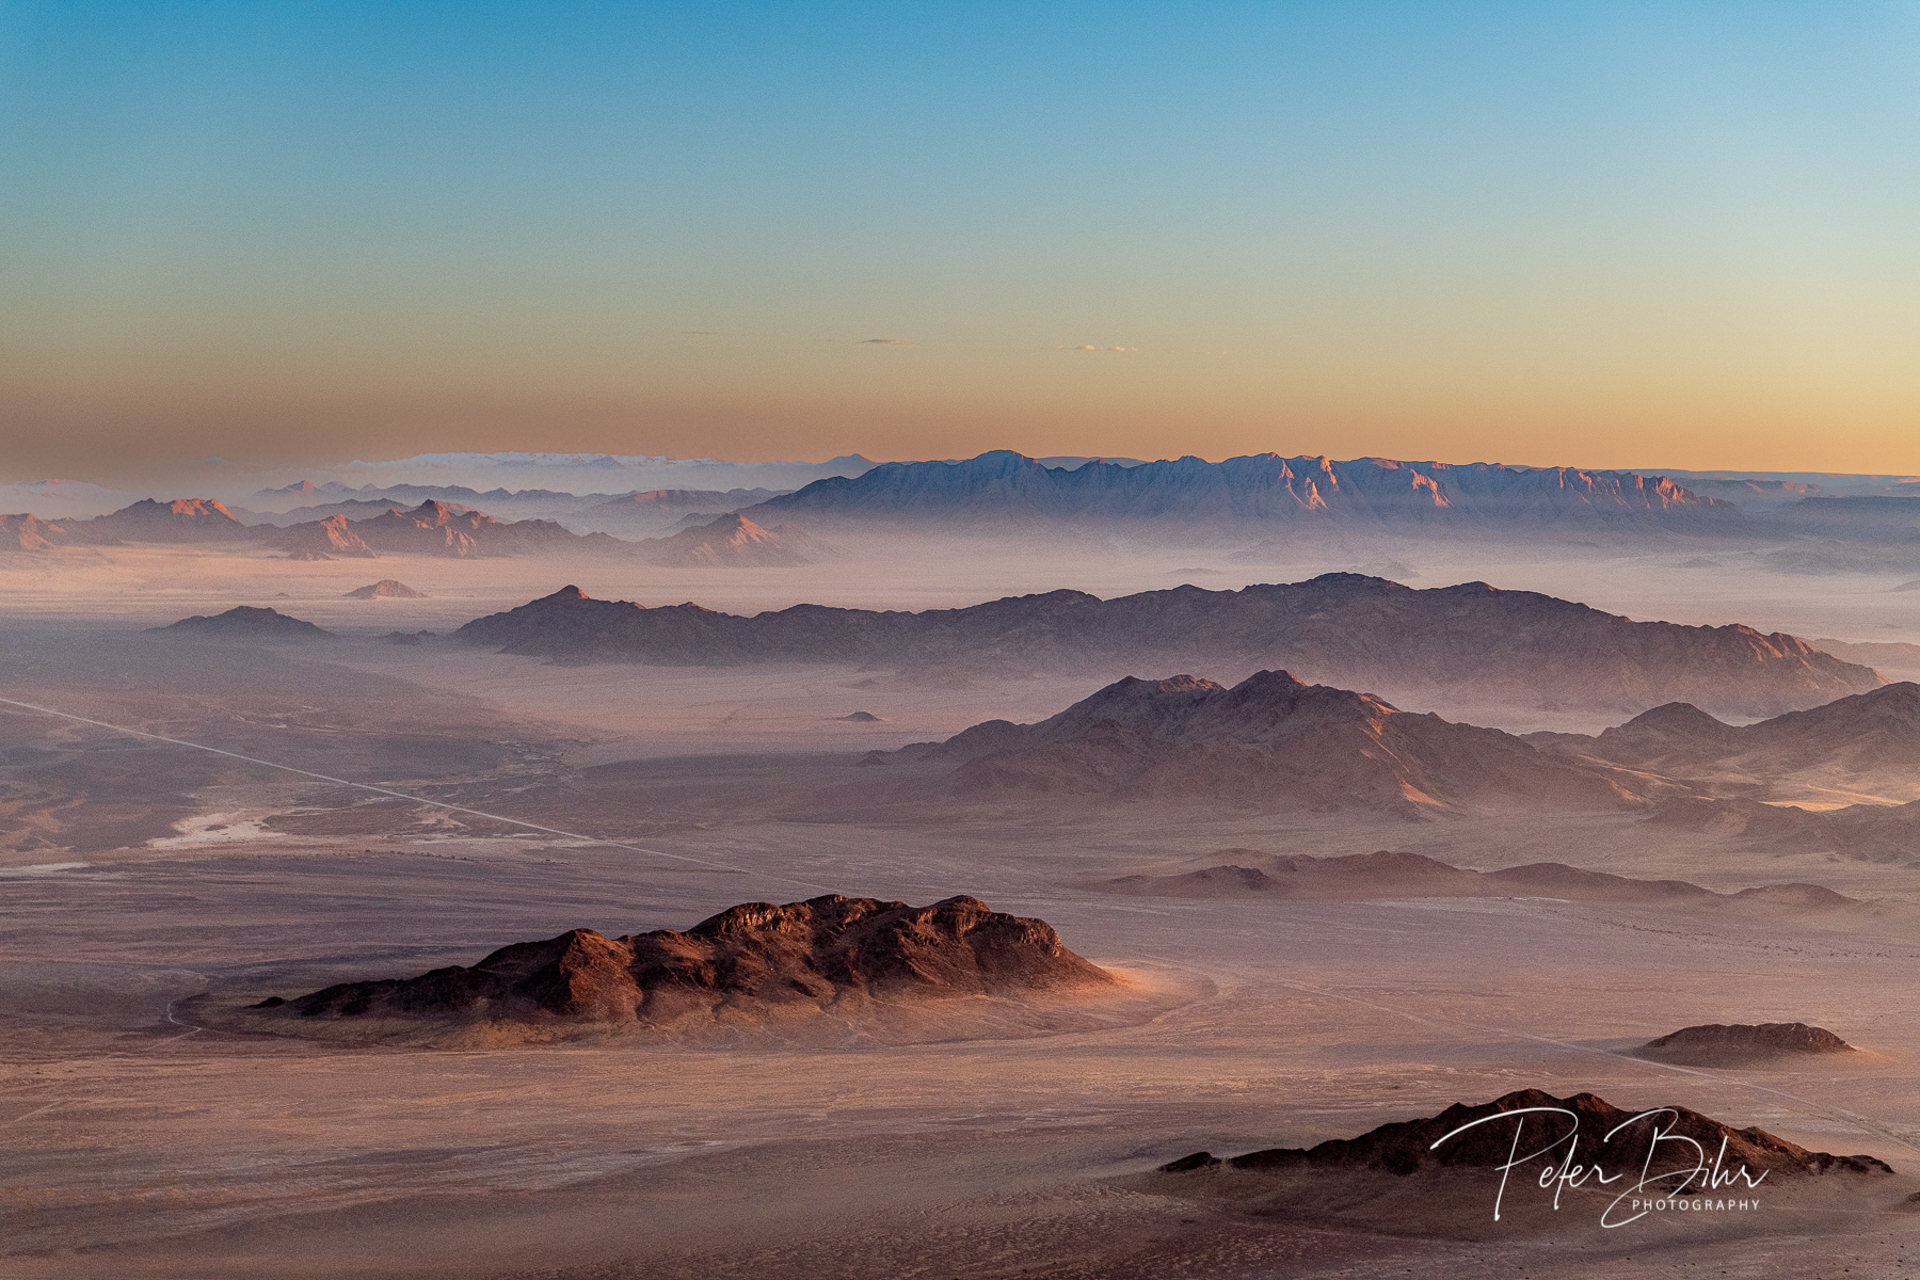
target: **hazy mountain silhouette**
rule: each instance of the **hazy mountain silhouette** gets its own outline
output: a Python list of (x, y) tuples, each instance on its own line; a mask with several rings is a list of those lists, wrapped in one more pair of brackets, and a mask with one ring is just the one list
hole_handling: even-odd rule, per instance
[(1551, 897), (1577, 901), (1624, 902), (1664, 905), (1767, 904), (1819, 909), (1857, 905), (1856, 900), (1811, 884), (1775, 884), (1723, 894), (1686, 881), (1638, 879), (1574, 868), (1558, 862), (1538, 863), (1485, 872), (1458, 867), (1411, 852), (1390, 851), (1329, 857), (1301, 855), (1265, 856), (1253, 850), (1233, 850), (1239, 861), (1176, 874), (1123, 876), (1101, 881), (1097, 887), (1108, 892), (1145, 896), (1209, 898), (1265, 896), (1310, 900), (1446, 897)]
[(761, 662), (853, 662), (902, 668), (954, 665), (997, 672), (1282, 667), (1322, 682), (1352, 687), (1428, 688), (1505, 700), (1634, 711), (1680, 699), (1732, 714), (1765, 715), (1814, 705), (1884, 684), (1872, 669), (1840, 661), (1791, 636), (1739, 626), (1701, 627), (1632, 620), (1538, 593), (1499, 590), (1482, 583), (1418, 590), (1358, 574), (1327, 574), (1306, 582), (1214, 591), (1188, 586), (1103, 600), (1076, 590), (1012, 597), (958, 609), (886, 612), (805, 605), (743, 617), (688, 604), (658, 607), (591, 599), (572, 586), (510, 611), (473, 620), (456, 633), (460, 640), (509, 652), (566, 659), (714, 666)]
[(1729, 725), (1687, 703), (1661, 705), (1599, 735), (1533, 734), (1528, 739), (1566, 754), (1608, 762), (1688, 781), (1704, 792), (1726, 798), (1770, 796), (1786, 783), (1855, 798), (1920, 799), (1920, 684), (1901, 682), (1744, 726)]
[(657, 563), (676, 566), (789, 567), (810, 564), (819, 552), (817, 545), (796, 525), (789, 523), (768, 530), (736, 513), (725, 515), (668, 537), (639, 542), (640, 553)]
[(1368, 694), (1303, 683), (1285, 672), (1265, 671), (1229, 688), (1189, 676), (1153, 681), (1126, 677), (1037, 725), (987, 721), (943, 742), (904, 748), (908, 759), (954, 762), (951, 785), (966, 795), (1083, 795), (1250, 800), (1320, 810), (1355, 808), (1404, 814), (1538, 810), (1616, 811), (1645, 805), (1622, 772), (1563, 761), (1501, 731), (1448, 722), (1437, 716), (1405, 713)]

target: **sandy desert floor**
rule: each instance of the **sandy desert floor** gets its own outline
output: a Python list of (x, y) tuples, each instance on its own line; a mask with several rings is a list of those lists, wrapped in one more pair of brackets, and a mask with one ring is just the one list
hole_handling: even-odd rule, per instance
[[(1091, 690), (1100, 677), (927, 686), (834, 667), (750, 673), (555, 667), (494, 655), (373, 643), (383, 629), (442, 629), (573, 580), (594, 593), (764, 608), (792, 602), (947, 604), (1062, 584), (1062, 565), (924, 576), (904, 566), (867, 586), (843, 566), (804, 579), (591, 579), (591, 565), (196, 562), (144, 548), (108, 552), (72, 576), (6, 568), (0, 696), (305, 770), (303, 775), (11, 707), (0, 721), (0, 1276), (1037, 1277), (1910, 1275), (1920, 1272), (1920, 883), (1913, 868), (1646, 835), (1626, 818), (1385, 823), (1246, 810), (877, 804), (860, 752), (943, 736), (989, 716), (1034, 720)], [(490, 1051), (427, 1050), (275, 1039), (205, 1028), (196, 1002), (297, 994), (348, 977), (409, 975), (582, 924), (612, 934), (689, 924), (733, 902), (800, 899), (827, 890), (920, 902), (962, 892), (1057, 925), (1068, 945), (1160, 992), (1159, 1011), (1086, 1030), (887, 1044), (851, 1028), (721, 1045), (622, 1036)], [(1606, 1232), (1584, 1205), (1543, 1234), (1492, 1230), (1483, 1188), (1462, 1190), (1440, 1236), (1328, 1227), (1144, 1189), (1137, 1175), (1183, 1153), (1305, 1145), (1530, 1086), (1635, 1105), (1680, 1104), (1820, 1150), (1879, 1156), (1897, 1177), (1779, 1198), (1740, 1222), (1673, 1215)], [(1730, 889), (1794, 879), (1880, 902), (1856, 911), (1748, 913), (1510, 898), (1318, 902), (1139, 898), (1100, 891), (1101, 878), (1230, 862), (1221, 850), (1327, 854), (1384, 847), (1486, 868), (1544, 859)], [(1478, 577), (1576, 596), (1639, 616), (1753, 624), (1858, 640), (1920, 640), (1920, 598), (1886, 576), (1729, 575), (1601, 558), (1450, 569), (1436, 553), (1415, 585)], [(1716, 1071), (1659, 1066), (1617, 1052), (1688, 1023), (1789, 1020), (1828, 1026), (1866, 1051), (1837, 1065)], [(324, 649), (168, 645), (134, 628), (236, 603), (264, 603), (366, 636)], [(1173, 583), (1175, 568), (1214, 565), (1207, 586), (1302, 576), (1166, 553), (1166, 569), (1119, 550), (1066, 581), (1103, 593)], [(341, 602), (338, 592), (389, 575), (434, 594), (428, 601)], [(375, 785), (480, 812), (437, 810), (325, 779)]]

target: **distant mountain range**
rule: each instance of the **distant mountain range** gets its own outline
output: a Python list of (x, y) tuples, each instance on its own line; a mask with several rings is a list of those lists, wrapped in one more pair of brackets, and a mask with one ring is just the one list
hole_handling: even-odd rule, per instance
[[(736, 464), (675, 462), (674, 476), (783, 476), (801, 485), (674, 486), (614, 493), (410, 483), (359, 486), (307, 481), (257, 492), (249, 500), (263, 509), (230, 508), (203, 498), (242, 524), (290, 526), (344, 515), (355, 521), (430, 502), (484, 512), (503, 524), (535, 518), (562, 523), (571, 531), (634, 538), (672, 533), (685, 518), (739, 513), (769, 529), (785, 521), (902, 524), (973, 531), (1160, 529), (1184, 536), (1294, 538), (1317, 532), (1450, 536), (1659, 536), (1764, 539), (1787, 543), (1777, 568), (1886, 570), (1907, 563), (1920, 543), (1920, 478), (1884, 476), (1752, 477), (1716, 473), (1650, 474), (1626, 471), (1259, 454), (1211, 462), (1192, 457), (1160, 461), (1066, 457), (1039, 459), (995, 450), (970, 459), (873, 464), (855, 456), (819, 464)], [(38, 482), (0, 487), (31, 506), (44, 523), (108, 494), (99, 488)], [(622, 459), (570, 457), (555, 463), (561, 474), (601, 479), (629, 474)], [(1893, 560), (1826, 543), (1866, 543), (1903, 549)], [(178, 506), (149, 499), (100, 518), (125, 524), (136, 507)], [(140, 534), (108, 534), (104, 526), (79, 536), (97, 542), (139, 540)], [(25, 541), (61, 544), (36, 528)]]
[(996, 450), (962, 462), (883, 463), (857, 476), (826, 478), (748, 510), (749, 517), (806, 515), (868, 520), (932, 520), (963, 523), (1054, 520), (1220, 524), (1277, 522), (1411, 524), (1451, 529), (1576, 526), (1664, 527), (1692, 532), (1743, 533), (1747, 520), (1736, 506), (1695, 494), (1665, 478), (1625, 472), (1363, 459), (1341, 462), (1324, 458), (1253, 455), (1212, 463), (1194, 457), (1128, 465), (1094, 460), (1074, 468), (1052, 467), (1018, 453)]
[(553, 520), (578, 533), (600, 532), (623, 537), (651, 536), (666, 531), (689, 513), (726, 514), (791, 491), (766, 488), (706, 489), (660, 489), (619, 494), (574, 494), (545, 490), (478, 492), (462, 486), (395, 485), (380, 489), (351, 489), (335, 483), (270, 491), (255, 496), (271, 505), (290, 497), (320, 499), (284, 510), (231, 509), (248, 524), (286, 527), (342, 514), (353, 520), (376, 516), (393, 507), (412, 508), (425, 501), (436, 501), (504, 518)]
[(1419, 590), (1359, 574), (1328, 574), (1308, 581), (1215, 592), (1189, 586), (1104, 600), (1075, 590), (1007, 598), (965, 608), (907, 614), (803, 605), (744, 618), (688, 604), (652, 608), (589, 598), (573, 586), (507, 612), (473, 620), (456, 633), (458, 640), (510, 652), (560, 659), (713, 666), (776, 662), (846, 662), (900, 669), (939, 667), (1010, 673), (1135, 669), (1214, 670), (1271, 666), (1342, 687), (1465, 690), (1506, 701), (1634, 712), (1666, 702), (1686, 701), (1732, 715), (1765, 715), (1809, 707), (1885, 683), (1871, 668), (1843, 662), (1785, 634), (1766, 635), (1744, 626), (1698, 627), (1635, 621), (1538, 593), (1497, 590), (1483, 583)]

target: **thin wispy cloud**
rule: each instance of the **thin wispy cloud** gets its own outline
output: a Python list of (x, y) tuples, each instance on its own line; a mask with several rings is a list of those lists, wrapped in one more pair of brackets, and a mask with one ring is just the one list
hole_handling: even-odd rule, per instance
[(859, 341), (861, 345), (909, 345), (911, 340), (903, 338), (871, 338)]
[(1118, 346), (1077, 345), (1056, 344), (1050, 349), (1065, 351), (1111, 352), (1126, 353), (1138, 352), (1138, 347)]

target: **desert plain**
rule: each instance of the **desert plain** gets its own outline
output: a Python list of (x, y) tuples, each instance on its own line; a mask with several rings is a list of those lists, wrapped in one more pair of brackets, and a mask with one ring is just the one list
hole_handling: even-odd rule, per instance
[[(1068, 586), (1105, 597), (1192, 582), (1211, 590), (1357, 570), (1426, 587), (1481, 579), (1630, 616), (1881, 645), (1920, 643), (1919, 599), (1899, 571), (1792, 573), (1738, 545), (1510, 546), (1406, 539), (1313, 546), (1252, 564), (1208, 548), (1113, 541), (891, 540), (840, 533), (835, 557), (800, 568), (700, 570), (551, 557), (304, 562), (202, 547), (79, 547), (0, 563), (0, 814), (0, 1275), (616, 1277), (1899, 1276), (1920, 1268), (1920, 890), (1915, 863), (1649, 823), (1639, 811), (1404, 815), (1177, 795), (975, 795), (913, 788), (916, 765), (890, 753), (995, 719), (1040, 722), (1124, 674), (1159, 679), (1173, 670), (895, 671), (869, 663), (710, 667), (559, 663), (452, 642), (461, 624), (576, 583), (591, 596), (752, 612), (800, 603), (925, 610)], [(937, 1001), (892, 1018), (839, 1015), (697, 1033), (609, 1027), (527, 1043), (248, 1030), (245, 1005), (357, 979), (406, 977), (582, 926), (612, 935), (690, 926), (738, 902), (795, 902), (827, 892), (925, 904), (960, 893), (1056, 927), (1065, 946), (1127, 980), (1103, 999)], [(1661, 1212), (1613, 1229), (1590, 1194), (1544, 1209), (1549, 1193), (1517, 1175), (1499, 1222), (1489, 1176), (1433, 1183), (1420, 1200), (1330, 1189), (1275, 1203), (1153, 1171), (1180, 1156), (1306, 1146), (1525, 1089), (1594, 1093), (1628, 1110), (1678, 1105), (1818, 1151), (1876, 1157), (1895, 1173), (1776, 1184), (1748, 1212)], [(1535, 892), (1433, 897), (1389, 877), (1361, 896), (1130, 891), (1114, 881), (1383, 850), (1485, 871), (1544, 862), (1733, 894), (1759, 885), (1814, 884), (1849, 901), (1603, 900)], [(1810, 1022), (1845, 1037), (1853, 1053), (1715, 1069), (1652, 1062), (1627, 1051), (1690, 1024)], [(1514, 732), (1596, 733), (1632, 712), (1379, 687), (1396, 707)], [(278, 609), (335, 633), (310, 644), (154, 634), (146, 629), (244, 604)], [(406, 582), (422, 599), (343, 599), (376, 576)]]

